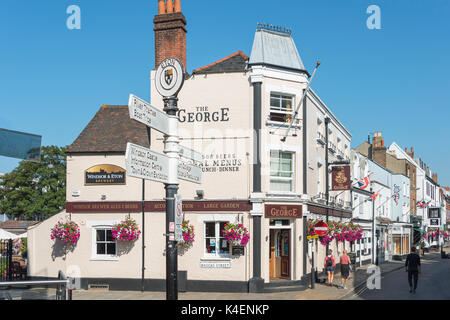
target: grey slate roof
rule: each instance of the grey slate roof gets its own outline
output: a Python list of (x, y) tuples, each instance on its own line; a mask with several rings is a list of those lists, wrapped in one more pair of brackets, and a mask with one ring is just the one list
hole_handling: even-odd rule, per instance
[(256, 30), (251, 54), (250, 56), (249, 65), (266, 65), (302, 71), (308, 73), (305, 69), (293, 39), (290, 34), (286, 33), (263, 29)]
[(218, 61), (212, 63), (208, 65), (198, 68), (193, 71), (193, 74), (220, 73), (233, 72), (241, 72), (246, 70), (248, 58), (242, 51), (238, 51)]

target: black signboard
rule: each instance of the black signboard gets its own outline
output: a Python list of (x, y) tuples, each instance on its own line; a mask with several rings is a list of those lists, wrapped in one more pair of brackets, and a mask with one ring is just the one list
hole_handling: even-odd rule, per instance
[(244, 254), (244, 246), (233, 246), (232, 251), (232, 255), (236, 255), (243, 256)]
[(118, 166), (107, 164), (99, 165), (90, 168), (85, 171), (85, 185), (104, 185), (125, 184), (126, 182), (125, 178), (126, 176), (126, 170)]
[(430, 219), (430, 225), (434, 226), (438, 226), (440, 225), (439, 220), (440, 219)]

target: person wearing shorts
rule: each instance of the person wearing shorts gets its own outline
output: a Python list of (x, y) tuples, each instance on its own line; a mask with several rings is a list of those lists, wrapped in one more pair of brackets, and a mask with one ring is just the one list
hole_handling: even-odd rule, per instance
[(328, 275), (328, 285), (331, 286), (333, 285), (334, 274), (335, 270), (335, 260), (332, 254), (332, 250), (330, 250), (329, 249), (328, 254), (326, 258), (325, 256), (324, 267)]
[(347, 254), (347, 251), (345, 250), (344, 249), (343, 254), (340, 258), (341, 274), (342, 277), (341, 282), (341, 288), (346, 289), (347, 289), (347, 286), (350, 273), (350, 262), (351, 264), (350, 258)]

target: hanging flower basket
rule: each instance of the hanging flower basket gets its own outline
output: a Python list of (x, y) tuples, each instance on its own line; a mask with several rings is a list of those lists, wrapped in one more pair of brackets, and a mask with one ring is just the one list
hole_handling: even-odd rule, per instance
[(195, 238), (194, 226), (189, 224), (189, 220), (183, 220), (182, 225), (182, 240), (179, 241), (178, 244), (181, 247), (188, 248), (192, 246)]
[(141, 232), (138, 228), (137, 224), (135, 220), (130, 218), (126, 218), (126, 219), (117, 224), (112, 227), (112, 236), (116, 241), (125, 242), (134, 241), (138, 239)]
[(79, 227), (75, 222), (71, 221), (67, 222), (58, 222), (51, 230), (51, 239), (53, 240), (57, 239), (61, 241), (66, 244), (75, 245), (76, 245), (80, 237), (80, 231)]
[[(361, 226), (353, 223), (353, 222), (346, 224), (340, 222), (328, 221), (328, 232), (325, 236), (319, 237), (321, 244), (325, 246), (330, 244), (334, 240), (342, 242), (346, 241), (353, 242), (357, 240), (362, 239), (363, 235), (363, 231)], [(314, 227), (320, 220), (307, 220), (307, 236), (313, 236), (317, 234), (314, 231)]]
[(223, 237), (231, 244), (234, 246), (246, 246), (250, 239), (250, 236), (248, 230), (241, 224), (234, 224), (229, 223), (225, 224), (224, 229), (222, 232)]

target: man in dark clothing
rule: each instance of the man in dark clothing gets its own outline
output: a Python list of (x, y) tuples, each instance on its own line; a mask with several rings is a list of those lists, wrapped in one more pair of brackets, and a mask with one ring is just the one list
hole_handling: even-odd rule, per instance
[[(408, 280), (410, 288), (410, 294), (411, 292), (415, 293), (417, 287), (418, 277), (418, 276), (421, 272), (421, 268), (420, 257), (416, 252), (416, 248), (412, 247), (411, 251), (413, 251), (407, 256), (405, 264), (406, 272), (408, 272)], [(413, 286), (413, 282), (411, 281), (414, 281), (414, 288)]]

